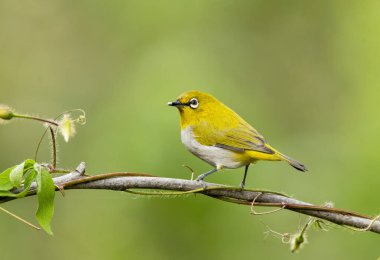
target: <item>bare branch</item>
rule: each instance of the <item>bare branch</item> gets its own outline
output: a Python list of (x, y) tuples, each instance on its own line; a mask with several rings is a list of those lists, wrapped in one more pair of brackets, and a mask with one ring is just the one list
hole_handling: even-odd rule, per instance
[[(179, 179), (156, 177), (147, 174), (122, 172), (118, 173), (112, 173), (90, 176), (84, 176), (84, 162), (78, 166), (77, 170), (65, 175), (54, 178), (55, 185), (60, 188), (69, 189), (100, 189), (122, 191), (128, 191), (131, 189), (141, 189), (175, 191), (168, 194), (176, 195), (198, 193), (211, 197), (239, 204), (276, 207), (282, 208), (329, 221), (336, 224), (360, 229), (364, 231), (371, 231), (380, 234), (380, 220), (356, 213), (340, 209), (323, 206), (316, 206), (278, 193), (266, 191), (247, 190), (211, 183)], [(0, 197), (0, 204), (13, 199), (14, 198)], [(29, 195), (35, 195), (35, 185), (32, 185)], [(19, 192), (23, 189), (14, 191)]]

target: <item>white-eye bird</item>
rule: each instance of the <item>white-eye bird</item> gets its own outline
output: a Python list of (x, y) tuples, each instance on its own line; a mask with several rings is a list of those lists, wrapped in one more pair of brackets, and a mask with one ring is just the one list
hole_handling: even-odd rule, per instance
[(244, 176), (240, 186), (244, 188), (249, 165), (259, 160), (276, 161), (285, 161), (298, 170), (303, 172), (307, 171), (305, 165), (281, 153), (269, 145), (261, 134), (236, 113), (214, 97), (212, 95), (198, 91), (189, 91), (180, 95), (176, 101), (167, 103), (168, 105), (177, 107), (180, 113), (181, 138), (182, 142), (190, 152), (216, 168), (198, 176), (196, 180), (201, 181), (207, 176), (221, 169), (226, 168), (233, 169), (245, 166)]

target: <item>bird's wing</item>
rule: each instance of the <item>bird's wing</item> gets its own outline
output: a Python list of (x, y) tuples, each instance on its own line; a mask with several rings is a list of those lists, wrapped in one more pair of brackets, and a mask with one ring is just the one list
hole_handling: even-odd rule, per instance
[(259, 134), (256, 130), (250, 127), (243, 125), (237, 127), (226, 130), (222, 135), (219, 135), (214, 146), (238, 152), (244, 152), (244, 150), (251, 150), (271, 154), (275, 152), (265, 145), (265, 140), (263, 136)]
[(265, 145), (265, 140), (263, 136), (247, 123), (243, 122), (244, 123), (239, 123), (236, 127), (215, 131), (209, 131), (209, 129), (205, 129), (202, 131), (202, 135), (205, 139), (200, 141), (205, 145), (214, 146), (233, 151), (238, 152), (243, 152), (246, 150), (251, 150), (269, 154), (274, 154), (275, 152), (271, 149)]

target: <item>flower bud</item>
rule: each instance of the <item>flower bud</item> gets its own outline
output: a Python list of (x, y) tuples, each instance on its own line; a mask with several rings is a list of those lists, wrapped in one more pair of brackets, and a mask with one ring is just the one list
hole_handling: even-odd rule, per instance
[(306, 235), (304, 232), (300, 232), (300, 233), (294, 235), (291, 240), (291, 252), (293, 253), (299, 251), (302, 245), (307, 242)]
[(5, 120), (9, 120), (13, 118), (14, 116), (13, 112), (12, 111), (9, 107), (4, 105), (0, 105), (0, 119)]

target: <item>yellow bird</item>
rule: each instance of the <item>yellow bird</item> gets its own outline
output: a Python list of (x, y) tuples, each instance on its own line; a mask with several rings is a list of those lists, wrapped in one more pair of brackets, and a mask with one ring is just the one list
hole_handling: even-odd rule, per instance
[(307, 171), (305, 165), (281, 153), (269, 145), (261, 134), (231, 109), (211, 95), (198, 91), (189, 91), (180, 95), (176, 101), (167, 103), (168, 105), (177, 107), (180, 113), (181, 138), (182, 142), (190, 152), (216, 168), (198, 176), (196, 180), (201, 181), (207, 176), (215, 172), (224, 168), (233, 169), (245, 166), (244, 176), (240, 186), (244, 188), (249, 165), (260, 160), (273, 161), (285, 161), (298, 170), (303, 172)]

